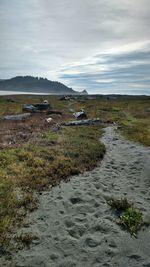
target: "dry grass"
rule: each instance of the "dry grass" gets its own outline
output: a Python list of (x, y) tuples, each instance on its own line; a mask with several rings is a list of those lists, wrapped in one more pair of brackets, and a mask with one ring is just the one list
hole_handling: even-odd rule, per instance
[(126, 198), (116, 199), (113, 198), (107, 202), (112, 208), (118, 211), (125, 211), (127, 209), (132, 207), (132, 203), (128, 202), (128, 200)]

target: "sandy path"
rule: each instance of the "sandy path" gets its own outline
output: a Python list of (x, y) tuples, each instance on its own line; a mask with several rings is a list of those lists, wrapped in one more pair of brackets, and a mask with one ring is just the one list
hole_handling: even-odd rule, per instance
[(82, 267), (104, 267), (114, 266), (121, 267), (150, 267), (150, 227), (140, 231), (137, 239), (130, 236), (130, 234), (123, 230), (116, 223), (116, 219), (106, 201), (109, 197), (114, 196), (118, 198), (126, 196), (127, 198), (135, 203), (137, 207), (141, 208), (145, 216), (150, 218), (150, 194), (149, 190), (150, 182), (150, 149), (130, 141), (125, 140), (117, 134), (112, 127), (105, 128), (105, 133), (102, 139), (106, 146), (107, 152), (104, 159), (100, 165), (92, 171), (71, 178), (70, 182), (61, 184), (60, 186), (54, 188), (49, 192), (44, 192), (40, 197), (40, 205), (38, 210), (31, 214), (29, 219), (31, 223), (28, 231), (39, 236), (39, 241), (35, 241), (29, 249), (25, 249), (19, 252), (14, 256), (17, 263), (16, 267)]

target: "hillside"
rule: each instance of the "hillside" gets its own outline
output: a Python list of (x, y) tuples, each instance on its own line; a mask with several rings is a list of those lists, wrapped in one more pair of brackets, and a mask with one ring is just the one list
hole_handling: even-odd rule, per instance
[[(55, 81), (51, 81), (45, 78), (41, 78), (29, 76), (18, 76), (13, 78), (5, 80), (0, 80), (0, 90), (5, 91), (16, 91), (30, 92), (41, 93), (60, 94), (79, 94), (79, 92), (75, 91), (71, 88), (70, 88), (63, 84), (59, 82)], [(84, 89), (83, 94), (87, 94), (87, 93)]]

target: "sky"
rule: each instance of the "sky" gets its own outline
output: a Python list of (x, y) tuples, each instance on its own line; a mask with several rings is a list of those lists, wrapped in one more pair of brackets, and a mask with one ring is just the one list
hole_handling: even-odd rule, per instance
[(0, 79), (9, 78), (20, 75), (30, 75), (49, 78), (47, 79), (60, 81), (76, 90), (81, 91), (85, 89), (90, 93), (109, 94), (143, 94), (150, 95), (150, 0), (46, 0), (0, 0)]

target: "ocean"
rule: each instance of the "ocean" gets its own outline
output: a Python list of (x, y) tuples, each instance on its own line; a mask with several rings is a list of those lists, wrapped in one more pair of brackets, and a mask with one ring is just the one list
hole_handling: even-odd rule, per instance
[(0, 91), (0, 96), (15, 95), (25, 95), (23, 94), (32, 95), (50, 95), (52, 94), (45, 93), (41, 92), (43, 93), (28, 92), (16, 91)]

